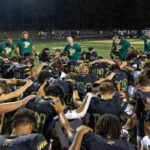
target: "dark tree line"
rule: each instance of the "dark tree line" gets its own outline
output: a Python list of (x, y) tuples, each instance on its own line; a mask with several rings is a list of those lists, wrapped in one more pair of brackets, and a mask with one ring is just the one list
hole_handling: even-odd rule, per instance
[(146, 27), (150, 27), (150, 0), (0, 0), (1, 4), (0, 5), (0, 30), (17, 30), (26, 28), (37, 29), (45, 28), (54, 29), (93, 29), (97, 30), (104, 29), (108, 30), (116, 28), (117, 29), (124, 29), (122, 28), (131, 29), (141, 29)]

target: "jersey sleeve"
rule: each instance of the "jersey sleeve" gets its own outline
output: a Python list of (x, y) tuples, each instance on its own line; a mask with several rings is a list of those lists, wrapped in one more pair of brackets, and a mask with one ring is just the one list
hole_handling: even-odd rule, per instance
[(16, 46), (17, 47), (19, 48), (20, 46), (20, 40), (18, 40)]
[(128, 41), (126, 41), (126, 46), (129, 47), (131, 46), (131, 43)]
[(141, 36), (138, 38), (145, 41), (146, 38), (144, 34), (143, 36)]
[[(87, 133), (83, 138), (82, 143), (82, 148), (84, 149), (88, 149), (93, 150), (98, 149), (98, 148), (101, 144), (102, 142), (103, 144), (104, 140), (101, 136), (97, 135), (93, 132), (91, 132)], [(100, 149), (102, 148), (101, 146)]]
[(64, 49), (64, 52), (67, 52), (68, 48), (68, 45), (66, 45)]
[(87, 133), (83, 138), (83, 143), (88, 143), (94, 139), (95, 139), (95, 133), (91, 132)]

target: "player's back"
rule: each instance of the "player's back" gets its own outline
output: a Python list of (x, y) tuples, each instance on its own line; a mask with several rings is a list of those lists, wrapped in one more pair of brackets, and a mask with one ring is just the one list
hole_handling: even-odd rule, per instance
[(134, 146), (132, 144), (125, 140), (110, 140), (101, 136), (102, 135), (98, 135), (92, 132), (88, 132), (90, 133), (87, 133), (84, 137), (82, 141), (82, 145), (81, 150), (96, 150), (94, 149), (99, 150), (135, 150)]
[(44, 135), (38, 134), (31, 134), (27, 135), (19, 136), (15, 136), (1, 135), (0, 138), (0, 150), (38, 150), (36, 149), (41, 150), (48, 150), (48, 146), (49, 147), (47, 142), (43, 136)]

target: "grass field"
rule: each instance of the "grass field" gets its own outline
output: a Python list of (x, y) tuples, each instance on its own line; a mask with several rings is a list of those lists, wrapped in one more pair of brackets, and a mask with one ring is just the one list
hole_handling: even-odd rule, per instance
[[(76, 43), (77, 43), (83, 48), (81, 49), (87, 51), (88, 47), (92, 46), (99, 54), (105, 58), (109, 56), (109, 51), (112, 41), (113, 40), (82, 40), (84, 41), (79, 40), (81, 41), (76, 41)], [(53, 51), (57, 48), (62, 49), (65, 47), (66, 43), (65, 41), (58, 41), (56, 42), (41, 42), (35, 43), (35, 45), (36, 49), (40, 52), (43, 48), (50, 48), (51, 51)], [(135, 39), (133, 40), (134, 39), (128, 41), (132, 42), (130, 43), (132, 44), (139, 50), (143, 50), (144, 45), (143, 42), (143, 41)]]

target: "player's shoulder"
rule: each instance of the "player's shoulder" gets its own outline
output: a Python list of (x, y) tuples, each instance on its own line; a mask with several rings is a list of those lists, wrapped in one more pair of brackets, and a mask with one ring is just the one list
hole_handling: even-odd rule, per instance
[(38, 150), (36, 149), (41, 150), (45, 150), (46, 148), (47, 146), (48, 148), (48, 143), (44, 136), (41, 134), (37, 133), (33, 133), (31, 134), (18, 137), (17, 142), (16, 140), (16, 144), (20, 139), (20, 143), (27, 143), (29, 145), (30, 149), (34, 150)]
[(69, 48), (70, 46), (68, 43), (65, 47), (65, 49)]
[(92, 97), (91, 100), (91, 102), (95, 103), (100, 102), (101, 98), (100, 100), (100, 97), (99, 97), (95, 96), (97, 97)]
[(134, 144), (133, 146), (131, 143), (126, 140), (118, 140), (115, 142), (115, 146), (119, 148), (117, 149), (121, 149), (120, 150), (122, 149), (123, 150), (135, 150)]
[(80, 45), (78, 43), (74, 43), (74, 47), (79, 48), (77, 49), (81, 49)]
[[(38, 110), (40, 110), (38, 111), (43, 110), (43, 108), (46, 108), (47, 104), (49, 104), (51, 103), (47, 100), (42, 99), (42, 98), (38, 96), (36, 97), (31, 101), (29, 101), (26, 105), (26, 107), (30, 109)], [(51, 106), (50, 104), (49, 106)]]
[(25, 41), (23, 40), (25, 39), (21, 38), (17, 40), (19, 41), (17, 42), (20, 42)]
[(6, 42), (2, 42), (1, 41), (0, 46), (5, 46), (6, 44)]
[(137, 93), (137, 97), (143, 99), (149, 98), (150, 96), (150, 92), (139, 90), (141, 89), (138, 89), (136, 95)]
[(32, 38), (28, 38), (28, 41), (31, 42), (34, 40)]
[(29, 138), (32, 139), (36, 141), (41, 140), (45, 140), (45, 138), (42, 134), (38, 133), (33, 133), (25, 136), (27, 137), (25, 138)]
[(104, 141), (104, 140), (101, 136), (96, 134), (93, 132), (89, 132), (84, 136), (83, 141), (84, 143), (93, 142), (91, 141), (100, 142)]
[(121, 43), (125, 44), (129, 44), (130, 42), (127, 40), (126, 39), (122, 39), (121, 42)]
[(74, 43), (74, 46), (79, 46), (79, 44), (78, 43)]

